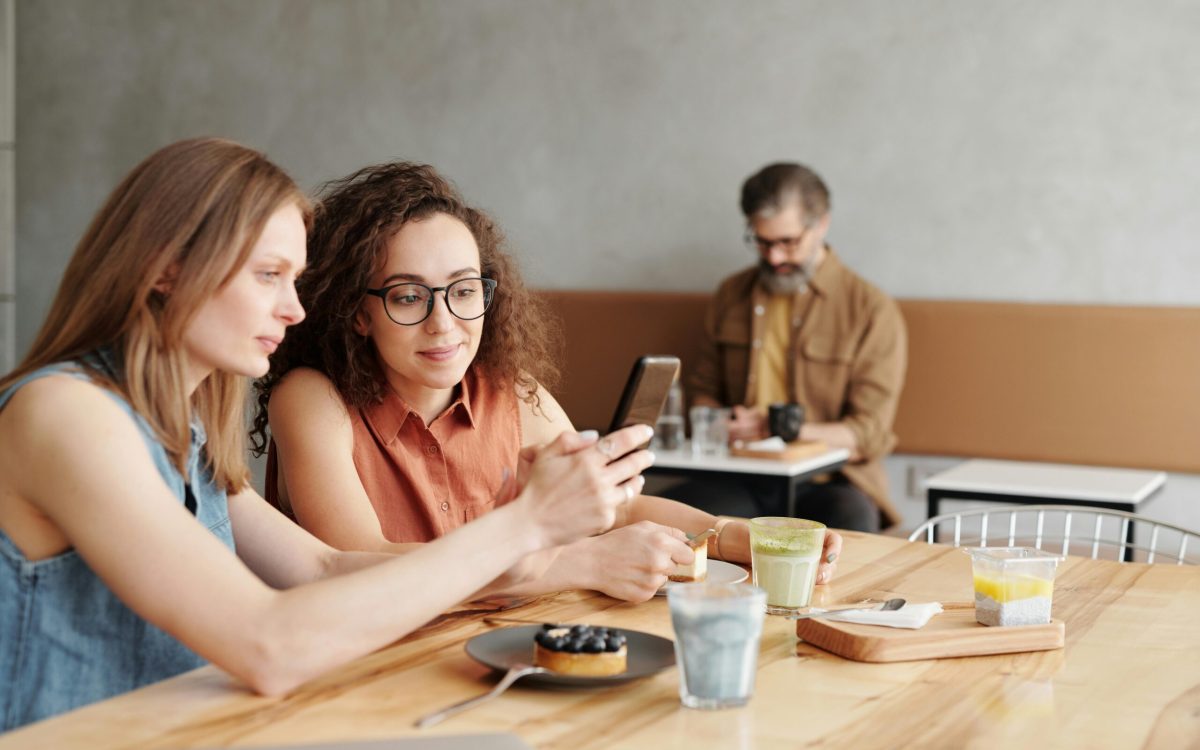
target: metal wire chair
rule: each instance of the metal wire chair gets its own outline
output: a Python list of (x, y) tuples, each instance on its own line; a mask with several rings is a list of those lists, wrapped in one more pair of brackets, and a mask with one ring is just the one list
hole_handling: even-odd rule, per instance
[(928, 543), (940, 542), (952, 525), (952, 546), (1027, 546), (1052, 550), (1061, 544), (1060, 554), (1088, 555), (1093, 559), (1111, 559), (1151, 563), (1200, 564), (1200, 533), (1171, 524), (1151, 520), (1128, 512), (1077, 506), (1032, 505), (1009, 508), (972, 509), (942, 514), (926, 520), (908, 536), (910, 542), (924, 537)]

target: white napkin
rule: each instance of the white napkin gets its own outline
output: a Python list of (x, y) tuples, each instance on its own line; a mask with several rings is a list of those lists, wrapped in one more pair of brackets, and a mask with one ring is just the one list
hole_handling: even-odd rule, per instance
[(742, 447), (748, 450), (761, 451), (774, 451), (783, 452), (787, 447), (787, 443), (781, 438), (777, 436), (773, 436), (768, 438), (756, 441), (745, 443)]
[(886, 611), (870, 610), (849, 611), (844, 613), (829, 615), (821, 619), (860, 624), (877, 625), (897, 628), (920, 629), (935, 615), (944, 611), (939, 602), (929, 602), (921, 604), (908, 604), (897, 610)]

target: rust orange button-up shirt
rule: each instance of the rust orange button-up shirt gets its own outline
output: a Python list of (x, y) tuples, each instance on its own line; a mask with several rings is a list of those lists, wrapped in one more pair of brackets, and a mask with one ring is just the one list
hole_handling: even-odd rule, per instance
[(515, 473), (521, 441), (518, 401), (514, 387), (495, 387), (473, 367), (468, 372), (453, 403), (426, 428), (422, 419), (391, 391), (382, 402), (351, 413), (354, 442), (354, 462), (364, 488), (373, 505), (385, 537), (392, 542), (426, 542), (439, 537), (493, 509), (507, 469)]

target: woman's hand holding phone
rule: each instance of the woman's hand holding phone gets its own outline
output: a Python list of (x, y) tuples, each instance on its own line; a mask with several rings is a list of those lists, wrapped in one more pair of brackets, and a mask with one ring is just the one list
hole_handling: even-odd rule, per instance
[(518, 472), (519, 494), (515, 501), (542, 530), (546, 546), (562, 545), (607, 530), (613, 526), (621, 506), (640, 493), (644, 481), (640, 474), (653, 463), (653, 456), (649, 451), (636, 449), (652, 436), (653, 430), (645, 425), (633, 425), (600, 438), (595, 432), (575, 433), (565, 432), (548, 445), (528, 447), (522, 450)]

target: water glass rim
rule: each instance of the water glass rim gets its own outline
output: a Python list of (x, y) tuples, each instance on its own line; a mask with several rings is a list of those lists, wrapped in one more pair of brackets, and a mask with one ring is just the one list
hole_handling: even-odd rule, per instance
[(778, 516), (765, 516), (750, 519), (750, 526), (766, 529), (783, 529), (816, 531), (826, 529), (826, 525), (820, 522), (806, 519)]
[[(668, 603), (673, 599), (703, 599), (715, 602), (722, 601), (732, 602), (747, 599), (755, 599), (762, 598), (765, 602), (766, 590), (745, 582), (733, 583), (723, 583), (704, 581), (685, 583), (673, 583), (667, 590)], [(707, 596), (706, 593), (720, 591), (724, 594), (717, 596)]]

